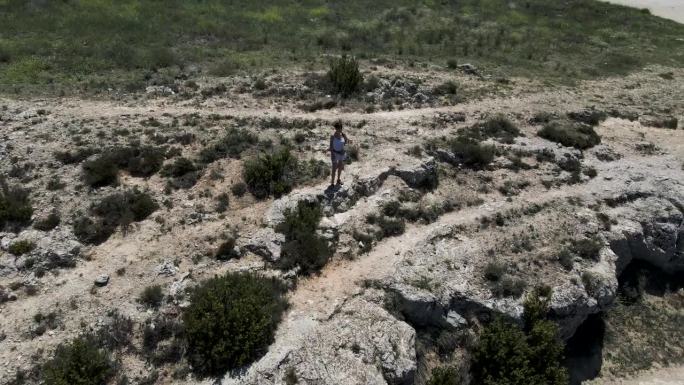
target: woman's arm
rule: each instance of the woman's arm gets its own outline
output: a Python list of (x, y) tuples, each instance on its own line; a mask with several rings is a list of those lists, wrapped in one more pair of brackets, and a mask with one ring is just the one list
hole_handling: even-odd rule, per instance
[(333, 142), (334, 138), (332, 135), (330, 138), (329, 150), (332, 156), (332, 154), (334, 149), (333, 146)]
[(350, 144), (351, 142), (348, 138), (345, 133), (342, 133), (342, 135), (345, 141), (345, 144)]

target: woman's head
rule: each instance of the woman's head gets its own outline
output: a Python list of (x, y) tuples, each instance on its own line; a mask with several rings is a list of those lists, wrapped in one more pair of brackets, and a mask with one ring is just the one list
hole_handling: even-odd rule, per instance
[(341, 133), (343, 129), (343, 125), (341, 121), (339, 120), (338, 120), (333, 123), (333, 127), (336, 133)]

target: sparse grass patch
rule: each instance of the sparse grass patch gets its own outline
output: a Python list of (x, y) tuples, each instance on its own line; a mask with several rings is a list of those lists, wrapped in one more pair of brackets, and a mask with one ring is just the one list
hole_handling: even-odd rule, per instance
[(61, 219), (57, 211), (53, 210), (46, 216), (42, 218), (38, 218), (33, 224), (33, 227), (38, 230), (45, 231), (49, 231), (55, 228), (61, 223)]
[(267, 278), (252, 274), (240, 273), (229, 273), (222, 276), (213, 278), (203, 282), (193, 290), (190, 300), (191, 305), (183, 311), (183, 321), (187, 345), (187, 357), (197, 375), (201, 377), (208, 376), (220, 376), (229, 370), (242, 367), (261, 357), (273, 340), (275, 331), (288, 304), (284, 296), (285, 289), (282, 283), (272, 278)]

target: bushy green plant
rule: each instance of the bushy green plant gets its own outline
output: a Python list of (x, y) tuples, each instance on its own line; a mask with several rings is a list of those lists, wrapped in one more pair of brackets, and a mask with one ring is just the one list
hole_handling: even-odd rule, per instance
[(58, 151), (54, 153), (54, 157), (63, 164), (71, 164), (80, 163), (97, 152), (94, 148), (88, 147), (82, 147), (72, 151), (67, 150), (65, 151)]
[(239, 159), (243, 152), (258, 143), (258, 137), (245, 129), (229, 128), (221, 139), (215, 143), (201, 150), (199, 156), (199, 160), (203, 163), (210, 163), (223, 158), (235, 158)]
[(452, 367), (438, 367), (432, 370), (431, 377), (427, 383), (427, 385), (458, 385), (462, 383), (462, 377), (456, 368)]
[(601, 240), (598, 236), (591, 236), (593, 237), (586, 238), (572, 239), (570, 249), (577, 255), (585, 259), (589, 259), (598, 260), (600, 251), (603, 246), (603, 242)]
[(263, 355), (273, 340), (275, 331), (288, 304), (284, 296), (285, 286), (275, 279), (246, 273), (229, 273), (222, 276), (213, 278), (203, 282), (193, 290), (190, 300), (191, 305), (183, 311), (183, 321), (187, 345), (187, 357), (197, 375), (202, 376), (219, 376), (232, 369), (237, 369), (249, 364)]
[(570, 112), (567, 114), (569, 118), (575, 121), (586, 124), (591, 126), (595, 126), (606, 119), (607, 119), (608, 115), (606, 112), (598, 110), (592, 108), (577, 112)]
[(30, 252), (36, 247), (35, 243), (29, 240), (22, 240), (11, 243), (8, 250), (12, 255), (19, 256)]
[(235, 247), (236, 243), (235, 237), (229, 235), (228, 239), (221, 243), (215, 252), (214, 257), (219, 260), (228, 260), (236, 258), (240, 256), (236, 251)]
[(466, 166), (474, 168), (481, 168), (486, 166), (492, 162), (496, 155), (496, 149), (494, 145), (480, 143), (471, 139), (460, 137), (449, 141), (448, 146), (452, 153), (460, 163)]
[(47, 216), (38, 219), (34, 222), (33, 227), (38, 230), (45, 231), (49, 231), (55, 228), (61, 223), (61, 219), (58, 212), (56, 210), (52, 210)]
[(9, 224), (19, 226), (23, 226), (29, 223), (33, 214), (33, 210), (28, 190), (18, 187), (8, 186), (4, 180), (0, 177), (0, 229)]
[(100, 348), (94, 337), (90, 336), (84, 336), (78, 338), (67, 344), (60, 345), (56, 350), (53, 358), (44, 364), (41, 369), (42, 375), (42, 381), (47, 385), (83, 385), (106, 384), (113, 376), (115, 372), (115, 365), (108, 353)]
[(294, 185), (297, 178), (298, 164), (297, 158), (292, 154), (288, 148), (282, 148), (269, 153), (265, 152), (245, 162), (243, 170), (243, 178), (250, 192), (258, 199), (263, 199), (271, 195), (278, 197), (289, 192)]
[(331, 60), (330, 67), (327, 76), (332, 88), (333, 92), (341, 95), (344, 97), (348, 97), (358, 91), (363, 81), (363, 76), (360, 71), (356, 58), (347, 55)]
[(472, 353), (471, 373), (474, 383), (486, 385), (566, 385), (568, 381), (567, 370), (562, 366), (564, 346), (558, 336), (558, 328), (553, 322), (546, 319), (549, 292), (546, 298), (540, 298), (540, 293), (536, 291), (525, 300), (524, 329), (506, 321), (500, 317), (485, 327)]
[(131, 175), (139, 177), (148, 177), (158, 172), (162, 165), (165, 157), (165, 152), (159, 148), (134, 144), (130, 146), (116, 147), (109, 148), (93, 159), (87, 161), (82, 164), (84, 182), (91, 187), (99, 187), (116, 184), (118, 181), (118, 173), (120, 169), (127, 170)]
[(301, 274), (309, 274), (319, 271), (327, 262), (332, 253), (326, 240), (321, 237), (316, 231), (322, 216), (322, 210), (319, 202), (300, 202), (296, 208), (285, 213), (285, 221), (276, 230), (285, 235), (286, 242), (283, 246), (280, 260), (278, 262), (279, 268), (287, 270), (299, 266)]
[(107, 240), (119, 226), (126, 228), (130, 223), (142, 221), (158, 209), (158, 205), (151, 196), (146, 193), (135, 189), (120, 192), (116, 192), (106, 196), (90, 207), (90, 213), (96, 217), (93, 219), (82, 215), (74, 220), (74, 232), (78, 239), (85, 243), (98, 244)]
[(540, 137), (562, 144), (563, 146), (572, 147), (583, 150), (590, 148), (601, 143), (601, 139), (591, 126), (587, 125), (562, 121), (553, 121), (542, 128), (538, 133)]
[(243, 182), (237, 182), (231, 186), (231, 191), (234, 196), (238, 197), (242, 197), (247, 191), (247, 185)]

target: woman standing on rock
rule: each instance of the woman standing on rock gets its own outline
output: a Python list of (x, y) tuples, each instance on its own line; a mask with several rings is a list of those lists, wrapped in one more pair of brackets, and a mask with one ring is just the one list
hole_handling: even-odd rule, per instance
[(335, 175), (337, 171), (337, 184), (342, 186), (341, 178), (341, 174), (344, 169), (346, 158), (345, 146), (350, 143), (350, 141), (343, 131), (343, 125), (341, 121), (336, 121), (333, 126), (335, 130), (330, 139), (330, 145), (329, 149), (331, 154), (332, 166), (331, 187), (334, 187), (335, 183)]

